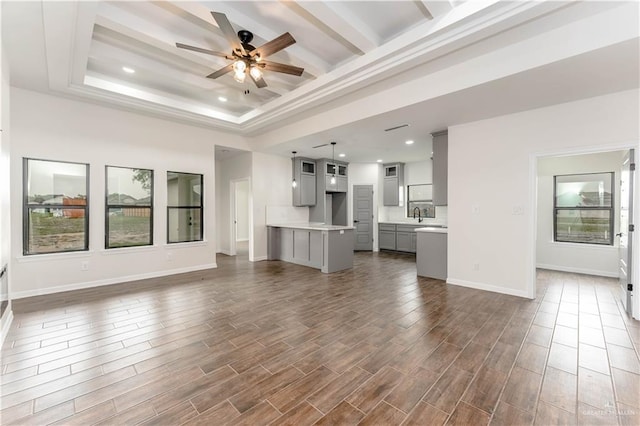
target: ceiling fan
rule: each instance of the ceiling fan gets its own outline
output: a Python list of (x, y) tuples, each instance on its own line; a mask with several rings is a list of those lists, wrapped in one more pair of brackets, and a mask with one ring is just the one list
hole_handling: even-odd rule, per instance
[(268, 86), (262, 76), (264, 70), (299, 76), (304, 72), (303, 68), (265, 60), (266, 57), (279, 51), (295, 43), (295, 39), (287, 32), (257, 48), (249, 44), (253, 38), (253, 33), (246, 30), (241, 30), (236, 33), (225, 14), (216, 12), (210, 12), (232, 49), (231, 55), (181, 43), (176, 43), (176, 47), (197, 52), (225, 58), (234, 62), (210, 74), (206, 77), (214, 79), (233, 71), (235, 80), (242, 83), (248, 74), (259, 89)]

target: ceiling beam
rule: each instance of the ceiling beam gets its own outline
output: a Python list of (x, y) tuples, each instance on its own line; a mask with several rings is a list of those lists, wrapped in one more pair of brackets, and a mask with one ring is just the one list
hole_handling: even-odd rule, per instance
[[(361, 55), (378, 47), (379, 40), (375, 34), (365, 25), (352, 19), (347, 19), (344, 13), (339, 13), (334, 8), (336, 4), (318, 1), (298, 1), (282, 0), (284, 5), (332, 38), (340, 43), (354, 54)], [(326, 24), (329, 21), (331, 25)]]
[(454, 7), (450, 1), (446, 0), (416, 0), (416, 3), (420, 9), (420, 6), (424, 7), (432, 18), (438, 18), (444, 15), (453, 9)]

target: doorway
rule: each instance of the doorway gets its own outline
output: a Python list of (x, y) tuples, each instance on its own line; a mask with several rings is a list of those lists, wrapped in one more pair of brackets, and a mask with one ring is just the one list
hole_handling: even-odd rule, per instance
[(230, 248), (229, 252), (232, 257), (237, 255), (249, 258), (251, 250), (251, 215), (250, 178), (235, 179), (230, 181)]
[(637, 302), (633, 300), (631, 292), (621, 281), (631, 283), (638, 275), (632, 271), (631, 257), (628, 252), (634, 237), (633, 233), (628, 231), (628, 224), (633, 222), (633, 175), (626, 171), (628, 189), (624, 189), (625, 163), (628, 171), (630, 162), (628, 157), (634, 150), (622, 147), (618, 150), (558, 153), (535, 156), (535, 164), (532, 182), (532, 191), (534, 198), (534, 258), (532, 275), (533, 289), (531, 298), (535, 296), (536, 270), (538, 268), (605, 277), (613, 282), (619, 279), (621, 291), (618, 300), (629, 314), (638, 317)]

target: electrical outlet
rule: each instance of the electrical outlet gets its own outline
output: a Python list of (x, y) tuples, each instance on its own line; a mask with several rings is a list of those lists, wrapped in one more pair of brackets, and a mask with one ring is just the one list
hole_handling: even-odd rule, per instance
[(172, 252), (168, 252), (167, 251), (166, 256), (167, 261), (172, 261), (173, 259), (173, 254)]
[(83, 271), (88, 271), (89, 269), (89, 262), (87, 261), (82, 261), (80, 266), (80, 270)]
[(518, 206), (514, 206), (512, 210), (512, 214), (515, 215), (523, 215), (524, 213), (524, 207), (519, 205)]
[(480, 209), (479, 205), (472, 205), (471, 211), (472, 209), (472, 214), (478, 214), (480, 213)]
[(473, 270), (475, 271), (479, 271), (480, 269), (480, 264), (478, 263), (474, 263), (473, 266)]

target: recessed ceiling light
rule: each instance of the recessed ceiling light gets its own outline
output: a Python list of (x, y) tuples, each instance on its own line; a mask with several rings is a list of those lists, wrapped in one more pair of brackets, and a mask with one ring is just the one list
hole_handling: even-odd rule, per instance
[(218, 100), (222, 102), (227, 102), (228, 99), (226, 97), (220, 96), (219, 95)]
[(124, 72), (131, 74), (135, 73), (135, 70), (129, 67), (123, 66), (122, 69)]
[(347, 155), (345, 153), (341, 153), (340, 152), (339, 157), (344, 157)]
[(406, 143), (404, 144), (410, 145), (414, 143), (414, 141), (412, 140), (408, 140), (404, 142)]
[(380, 163), (383, 161), (382, 159), (378, 159), (377, 162)]

